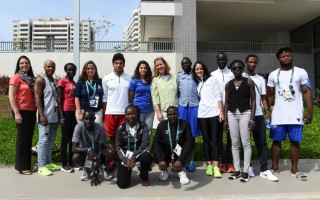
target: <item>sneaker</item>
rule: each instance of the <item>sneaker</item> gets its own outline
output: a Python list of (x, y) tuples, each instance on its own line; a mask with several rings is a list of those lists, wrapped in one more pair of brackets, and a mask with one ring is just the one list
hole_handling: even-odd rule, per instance
[(212, 165), (208, 165), (207, 167), (206, 174), (208, 176), (212, 176), (213, 174), (213, 170)]
[(74, 169), (69, 167), (70, 166), (63, 166), (62, 168), (61, 166), (61, 171), (68, 173), (73, 173), (74, 171)]
[(88, 181), (89, 180), (89, 176), (87, 172), (85, 170), (84, 173), (80, 178), (81, 181)]
[(253, 169), (250, 165), (248, 172), (248, 174), (250, 177), (254, 177), (255, 175), (253, 171)]
[(240, 179), (241, 182), (245, 183), (249, 181), (250, 177), (248, 174), (248, 173), (243, 172)]
[(39, 167), (38, 169), (38, 173), (45, 176), (48, 176), (53, 174), (50, 170), (45, 167)]
[(141, 180), (141, 184), (144, 186), (149, 186), (150, 184), (149, 180)]
[(73, 171), (79, 171), (84, 169), (80, 166), (72, 164), (70, 164), (69, 167), (73, 169), (75, 170)]
[(262, 177), (274, 182), (278, 181), (278, 178), (269, 170), (267, 170), (263, 172), (260, 172), (260, 177)]
[(168, 179), (168, 172), (166, 171), (161, 171), (159, 176), (159, 180), (164, 181)]
[(179, 172), (178, 175), (180, 179), (180, 183), (183, 185), (189, 184), (190, 182), (190, 181), (187, 176), (186, 173), (186, 171), (182, 170), (184, 171)]
[(228, 163), (227, 166), (227, 172), (229, 173), (233, 173), (235, 170), (233, 166), (233, 165)]
[(216, 166), (214, 166), (213, 170), (214, 178), (222, 178), (222, 176), (218, 167)]
[(188, 171), (191, 172), (195, 172), (196, 171), (196, 167), (193, 161), (191, 161), (187, 167)]
[(51, 164), (47, 164), (45, 167), (50, 170), (56, 171), (61, 169), (61, 166), (57, 165), (53, 163), (49, 163)]
[(220, 169), (221, 174), (222, 173), (226, 173), (227, 171), (227, 165), (225, 163), (221, 163), (219, 167)]
[(104, 178), (107, 180), (111, 180), (113, 177), (113, 173), (112, 172), (104, 171)]
[(240, 171), (235, 171), (234, 173), (230, 175), (228, 179), (230, 180), (234, 180), (241, 177), (241, 175)]

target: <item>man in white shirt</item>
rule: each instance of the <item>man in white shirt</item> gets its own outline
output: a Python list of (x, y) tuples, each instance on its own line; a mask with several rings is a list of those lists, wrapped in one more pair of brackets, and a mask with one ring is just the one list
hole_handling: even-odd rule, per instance
[[(266, 119), (270, 120), (270, 115), (266, 97), (266, 83), (265, 79), (261, 76), (255, 73), (255, 71), (258, 61), (258, 57), (255, 55), (247, 55), (245, 62), (246, 68), (244, 74), (243, 72), (243, 77), (249, 78), (254, 82), (256, 94), (256, 103), (255, 124), (255, 128), (252, 132), (253, 137), (257, 148), (260, 162), (260, 176), (267, 179), (271, 181), (278, 181), (278, 178), (269, 170), (267, 166), (268, 154), (268, 150), (266, 136), (266, 128), (265, 119), (263, 113), (263, 109), (265, 112)], [(249, 176), (254, 176), (253, 170), (249, 168)]]
[(103, 77), (102, 84), (104, 93), (102, 101), (103, 101), (103, 110), (105, 114), (105, 123), (106, 133), (109, 138), (110, 136), (110, 145), (115, 149), (115, 138), (117, 129), (125, 120), (125, 109), (129, 104), (128, 96), (129, 92), (129, 87), (131, 79), (131, 76), (125, 73), (124, 74), (125, 59), (122, 53), (118, 53), (113, 56), (112, 62), (114, 68), (113, 72)]
[[(268, 99), (269, 107), (274, 106), (272, 110), (272, 123), (273, 127), (270, 131), (270, 138), (273, 139), (272, 150), (272, 169), (274, 173), (279, 173), (279, 168), (278, 164), (282, 149), (281, 142), (286, 140), (287, 134), (291, 143), (290, 148), (290, 156), (292, 165), (291, 168), (291, 175), (297, 179), (303, 181), (307, 181), (307, 175), (299, 171), (298, 167), (298, 163), (300, 155), (300, 142), (302, 141), (303, 123), (308, 124), (312, 122), (313, 107), (311, 90), (307, 87), (308, 77), (307, 72), (303, 69), (292, 65), (292, 51), (288, 46), (277, 51), (276, 55), (281, 67), (270, 73), (267, 84), (268, 88)], [(303, 117), (304, 111), (304, 102), (306, 106), (307, 113)]]
[[(227, 67), (228, 59), (226, 53), (222, 52), (219, 52), (216, 57), (216, 61), (218, 66), (218, 69), (212, 72), (210, 76), (214, 76), (218, 83), (221, 94), (222, 100), (223, 106), (225, 102), (225, 87), (226, 83), (235, 78), (234, 77), (234, 76), (230, 69)], [(232, 173), (234, 171), (231, 148), (231, 141), (230, 134), (231, 133), (227, 132), (227, 143), (226, 150), (224, 150), (223, 143), (223, 126), (224, 122), (223, 121), (219, 123), (221, 127), (219, 130), (222, 130), (217, 134), (221, 136), (218, 140), (219, 146), (219, 156), (221, 160), (220, 165), (220, 171), (225, 173), (226, 172)]]

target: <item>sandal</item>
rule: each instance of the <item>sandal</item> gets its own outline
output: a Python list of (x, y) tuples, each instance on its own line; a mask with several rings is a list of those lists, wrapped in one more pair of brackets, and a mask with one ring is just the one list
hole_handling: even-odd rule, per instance
[(306, 175), (302, 172), (296, 172), (295, 174), (291, 173), (292, 177), (293, 176), (297, 179), (301, 181), (307, 181), (308, 177), (307, 179), (307, 175)]
[(33, 173), (29, 170), (22, 170), (24, 171), (19, 171), (19, 174), (26, 175), (30, 175)]

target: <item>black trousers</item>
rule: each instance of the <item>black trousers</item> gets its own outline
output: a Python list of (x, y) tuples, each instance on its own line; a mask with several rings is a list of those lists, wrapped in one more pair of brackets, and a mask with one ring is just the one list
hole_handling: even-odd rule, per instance
[[(223, 163), (233, 164), (233, 160), (231, 148), (231, 139), (229, 131), (227, 131), (226, 134), (223, 133), (224, 126), (223, 128), (224, 121), (218, 123), (218, 129), (217, 127), (219, 139), (218, 140), (220, 162)], [(223, 136), (226, 135), (227, 139), (226, 137), (227, 141), (226, 148), (224, 148), (223, 141)]]
[(60, 152), (61, 158), (62, 166), (66, 166), (69, 161), (70, 166), (71, 165), (73, 164), (72, 157), (73, 156), (72, 149), (72, 140), (74, 129), (77, 123), (75, 115), (75, 111), (64, 111), (63, 114), (65, 119), (66, 127), (63, 129), (62, 127), (62, 131), (61, 148), (60, 146), (61, 154)]
[[(128, 168), (120, 163), (118, 167), (117, 182), (118, 187), (123, 189), (128, 187), (130, 184), (131, 180), (131, 176), (132, 170), (128, 170)], [(152, 161), (151, 156), (149, 152), (144, 152), (138, 157), (136, 161), (140, 161), (140, 175), (141, 180), (148, 180), (149, 169)]]
[(267, 164), (268, 154), (268, 149), (266, 139), (266, 129), (265, 120), (263, 116), (255, 116), (255, 128), (253, 132), (252, 130), (252, 133), (258, 153), (259, 158), (260, 162), (260, 171), (262, 172), (268, 170)]
[(198, 118), (203, 141), (203, 147), (206, 161), (219, 161), (219, 148), (218, 143), (220, 136), (219, 137), (220, 131), (219, 132), (220, 127), (219, 125), (220, 123), (217, 117), (211, 117), (209, 118)]
[[(16, 146), (16, 158), (15, 169), (19, 171), (28, 170), (32, 169), (31, 168), (31, 156), (32, 140), (34, 132), (35, 125), (36, 119), (36, 112), (34, 111), (20, 110), (19, 111), (22, 117), (22, 123), (20, 124), (16, 124), (17, 131)], [(13, 115), (14, 117), (14, 112)]]

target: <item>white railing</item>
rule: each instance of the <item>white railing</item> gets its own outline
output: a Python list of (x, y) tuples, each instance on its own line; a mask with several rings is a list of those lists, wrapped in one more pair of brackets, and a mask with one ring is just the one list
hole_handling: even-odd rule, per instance
[[(80, 41), (80, 51), (85, 52), (89, 51), (96, 52), (116, 52), (120, 51), (131, 52), (131, 51), (136, 52), (175, 52), (175, 42), (165, 41), (148, 42), (128, 41), (96, 41), (92, 42)], [(38, 41), (28, 42), (24, 41), (14, 42), (0, 42), (0, 52), (23, 52), (25, 51), (30, 52), (53, 51), (73, 51), (73, 41), (55, 41)]]
[[(176, 43), (171, 41), (156, 41), (150, 42), (128, 41), (96, 41), (92, 42), (80, 41), (80, 51), (85, 52), (91, 51), (94, 52), (160, 52), (175, 52), (176, 48)], [(288, 46), (292, 48), (295, 53), (313, 53), (313, 48), (311, 44), (288, 44), (266, 43), (235, 42), (197, 42), (197, 52), (215, 52), (219, 51), (232, 52), (244, 52), (267, 53), (276, 52), (279, 48)], [(55, 41), (39, 41), (27, 42), (23, 41), (15, 42), (0, 42), (0, 52), (20, 52), (25, 51), (30, 52), (53, 51), (73, 51), (73, 41)]]

